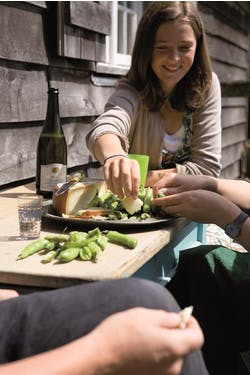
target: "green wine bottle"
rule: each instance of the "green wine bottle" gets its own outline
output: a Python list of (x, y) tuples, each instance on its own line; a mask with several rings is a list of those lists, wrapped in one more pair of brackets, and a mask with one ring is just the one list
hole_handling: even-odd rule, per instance
[(36, 181), (36, 192), (46, 198), (52, 198), (54, 187), (59, 183), (63, 183), (66, 181), (67, 173), (67, 146), (60, 120), (59, 109), (59, 99), (58, 101), (59, 90), (55, 88), (50, 88), (48, 92), (48, 98), (47, 115), (39, 139), (37, 149)]

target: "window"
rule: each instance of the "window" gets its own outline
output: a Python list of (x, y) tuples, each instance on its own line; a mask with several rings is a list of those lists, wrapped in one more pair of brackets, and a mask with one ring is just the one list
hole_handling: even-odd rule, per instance
[(107, 36), (107, 58), (106, 56), (107, 63), (114, 65), (122, 65), (129, 66), (131, 62), (131, 56), (136, 32), (137, 26), (142, 15), (143, 11), (143, 1), (112, 1), (112, 12), (111, 17), (112, 21), (111, 26), (111, 36)]
[(58, 21), (57, 26), (57, 50), (59, 56), (91, 61), (102, 62), (106, 62), (106, 35), (110, 35), (111, 27), (111, 7), (109, 1), (88, 1), (62, 1), (57, 3), (57, 17)]

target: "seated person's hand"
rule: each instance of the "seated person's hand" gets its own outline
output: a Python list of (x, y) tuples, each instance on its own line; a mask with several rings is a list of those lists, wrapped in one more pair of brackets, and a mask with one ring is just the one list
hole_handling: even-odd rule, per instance
[(19, 295), (17, 291), (10, 289), (0, 289), (0, 301), (6, 300), (12, 298), (18, 297)]
[[(159, 191), (160, 191), (166, 195), (176, 194), (182, 192), (193, 190), (202, 189), (213, 191), (216, 191), (217, 187), (216, 179), (210, 176), (198, 175), (186, 175), (178, 173), (172, 173), (170, 169), (165, 171), (170, 171), (170, 173), (166, 173), (159, 171), (162, 175), (160, 179), (153, 184), (153, 189), (155, 197)], [(153, 171), (156, 172), (158, 171)]]
[(166, 178), (169, 175), (176, 172), (176, 169), (174, 168), (172, 169), (167, 169), (153, 170), (149, 171), (147, 175), (146, 186), (150, 186), (151, 187), (155, 184), (162, 179)]
[[(123, 375), (127, 374), (134, 375), (142, 374), (147, 375), (158, 375), (167, 374), (176, 375), (180, 373), (182, 366), (184, 357), (191, 352), (200, 348), (203, 343), (203, 334), (195, 318), (191, 316), (187, 323), (186, 328), (180, 329), (181, 316), (177, 313), (171, 313), (160, 310), (154, 310), (142, 308), (134, 308), (129, 310), (117, 313), (104, 320), (90, 335), (102, 348), (102, 356), (110, 360), (105, 369), (112, 369), (108, 373)], [(110, 335), (110, 332), (116, 332), (116, 335)]]
[(224, 228), (226, 224), (231, 222), (240, 214), (240, 209), (229, 200), (216, 193), (206, 190), (198, 189), (178, 193), (159, 198), (152, 199), (152, 204), (158, 206), (169, 215), (174, 215), (186, 217), (194, 221), (202, 223), (213, 223), (218, 225), (223, 228)]

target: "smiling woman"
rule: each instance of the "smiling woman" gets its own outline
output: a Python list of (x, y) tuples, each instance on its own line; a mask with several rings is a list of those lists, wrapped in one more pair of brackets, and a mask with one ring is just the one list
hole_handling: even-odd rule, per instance
[[(163, 91), (166, 97), (170, 95), (176, 85), (189, 71), (194, 61), (197, 41), (191, 25), (180, 20), (165, 22), (158, 29), (155, 36), (155, 41), (153, 49), (152, 60), (151, 66), (153, 71), (159, 80)], [(171, 134), (171, 131), (167, 132)]]
[(220, 86), (217, 76), (212, 71), (203, 24), (194, 2), (155, 2), (147, 8), (138, 26), (133, 50), (131, 67), (127, 75), (119, 83), (114, 93), (106, 104), (104, 113), (95, 120), (86, 138), (89, 149), (100, 162), (104, 164), (104, 175), (108, 188), (119, 195), (123, 194), (135, 198), (139, 191), (139, 172), (130, 159), (123, 157), (130, 153), (148, 155), (150, 159), (147, 185), (151, 186), (158, 178), (160, 168), (164, 174), (173, 171), (186, 174), (202, 174), (218, 176), (221, 169), (220, 161), (221, 155), (221, 97)]

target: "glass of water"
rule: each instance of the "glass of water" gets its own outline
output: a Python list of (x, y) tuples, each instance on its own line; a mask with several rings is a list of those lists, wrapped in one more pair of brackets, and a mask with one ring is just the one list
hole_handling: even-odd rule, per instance
[(18, 196), (18, 213), (19, 219), (20, 237), (23, 239), (34, 239), (40, 237), (41, 225), (42, 203), (42, 196), (33, 194), (23, 194)]

